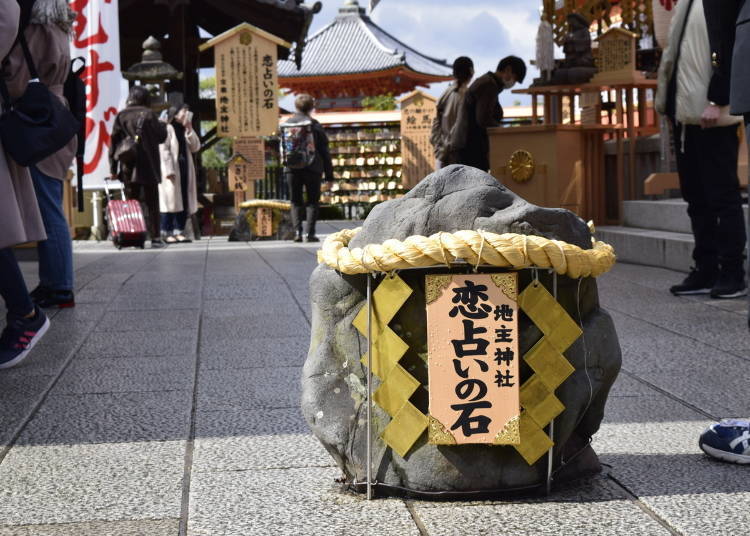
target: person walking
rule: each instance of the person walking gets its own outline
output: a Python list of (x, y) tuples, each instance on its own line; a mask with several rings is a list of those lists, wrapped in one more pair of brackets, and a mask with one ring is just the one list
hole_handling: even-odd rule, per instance
[[(74, 158), (77, 146), (77, 138), (73, 137), (67, 145), (55, 153), (29, 168), (46, 233), (47, 239), (37, 243), (39, 262), (39, 286), (30, 293), (33, 301), (42, 307), (74, 307), (74, 283), (72, 241), (63, 206), (63, 187)], [(40, 81), (48, 87), (53, 94), (68, 106), (63, 93), (63, 86), (70, 72), (70, 34), (76, 15), (70, 8), (66, 0), (36, 0), (32, 6), (29, 23), (23, 32)], [(27, 82), (33, 77), (21, 46), (15, 46), (6, 59), (6, 80), (11, 98), (16, 98), (23, 94)]]
[[(708, 0), (703, 2), (710, 44), (710, 60), (712, 64), (714, 76), (707, 97), (719, 106), (729, 105), (731, 113), (744, 116), (747, 141), (750, 145), (750, 81), (750, 3), (745, 0)], [(705, 454), (722, 461), (740, 464), (750, 464), (750, 419), (724, 419), (709, 426), (699, 437), (699, 446)], [(750, 237), (750, 226), (746, 230), (746, 235)], [(748, 315), (748, 328), (750, 328), (750, 309)], [(750, 185), (747, 192), (750, 196)], [(747, 249), (750, 253), (750, 242)]]
[(500, 61), (495, 72), (488, 72), (474, 81), (466, 93), (463, 106), (459, 112), (456, 126), (453, 131), (453, 146), (458, 152), (458, 163), (475, 167), (484, 171), (489, 171), (489, 140), (487, 128), (500, 126), (504, 111), (498, 101), (499, 94), (504, 90), (512, 88), (516, 83), (522, 83), (526, 74), (526, 64), (520, 57), (508, 56)]
[(180, 107), (170, 107), (167, 114), (167, 138), (159, 147), (162, 179), (159, 185), (159, 201), (161, 216), (161, 229), (167, 243), (182, 243), (191, 241), (184, 234), (187, 218), (197, 212), (197, 182), (193, 154), (199, 151), (201, 145), (200, 140), (192, 125), (192, 115), (187, 104)]
[(709, 294), (713, 298), (736, 298), (748, 293), (744, 279), (743, 254), (746, 238), (737, 168), (740, 117), (730, 115), (729, 100), (713, 101), (712, 89), (717, 83), (717, 75), (712, 74), (711, 53), (707, 26), (702, 0), (684, 0), (676, 5), (670, 32), (669, 45), (664, 52), (660, 67), (656, 109), (668, 118), (671, 124), (682, 196), (686, 202), (694, 237), (693, 257), (695, 265), (684, 280), (669, 289), (675, 295)]
[[(316, 222), (318, 216), (322, 174), (326, 181), (333, 182), (333, 168), (327, 135), (318, 121), (311, 117), (311, 113), (314, 108), (314, 99), (309, 95), (303, 94), (296, 97), (295, 104), (297, 113), (281, 126), (283, 137), (285, 173), (291, 194), (292, 214), (292, 222), (295, 229), (295, 242), (303, 241), (302, 224), (303, 216), (306, 220), (306, 242), (319, 242), (316, 233)], [(303, 188), (307, 198), (306, 202), (303, 194)]]
[[(0, 369), (6, 369), (17, 365), (24, 360), (49, 328), (50, 323), (43, 311), (33, 303), (12, 248), (14, 245), (34, 241), (45, 240), (46, 236), (33, 185), (28, 169), (19, 166), (8, 157), (0, 144), (0, 241), (0, 294), (7, 310), (6, 325), (0, 336)], [(0, 57), (6, 57), (15, 43), (19, 25), (19, 6), (16, 0), (0, 0)], [(6, 73), (4, 68), (2, 75), (5, 80)]]
[[(160, 122), (150, 107), (151, 102), (148, 90), (142, 86), (134, 86), (130, 89), (125, 108), (118, 113), (113, 124), (109, 157), (110, 162), (111, 180), (119, 180), (124, 183), (126, 199), (144, 202), (148, 212), (148, 226), (151, 237), (151, 248), (166, 247), (160, 236), (159, 187), (161, 180), (161, 168), (159, 152), (159, 145), (167, 139), (166, 123)], [(128, 138), (135, 141), (135, 155), (133, 163), (124, 162), (117, 151)]]
[(457, 163), (459, 157), (451, 144), (452, 138), (452, 132), (455, 126), (458, 113), (463, 103), (465, 94), (468, 88), (469, 83), (474, 75), (474, 66), (472, 60), (465, 55), (456, 59), (453, 64), (453, 74), (455, 81), (451, 83), (438, 101), (436, 115), (433, 121), (430, 140), (433, 147), (436, 160), (436, 170), (448, 165)]

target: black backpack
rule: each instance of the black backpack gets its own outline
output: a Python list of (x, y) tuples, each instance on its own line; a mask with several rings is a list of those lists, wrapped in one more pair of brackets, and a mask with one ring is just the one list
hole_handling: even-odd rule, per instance
[[(63, 92), (72, 114), (78, 123), (78, 130), (77, 137), (78, 143), (76, 155), (77, 183), (77, 202), (79, 212), (84, 212), (83, 199), (83, 182), (84, 162), (86, 131), (86, 109), (87, 105), (86, 96), (86, 87), (81, 77), (86, 65), (84, 57), (76, 57), (71, 62), (71, 69), (64, 84)], [(77, 69), (75, 64), (80, 60), (81, 64)]]

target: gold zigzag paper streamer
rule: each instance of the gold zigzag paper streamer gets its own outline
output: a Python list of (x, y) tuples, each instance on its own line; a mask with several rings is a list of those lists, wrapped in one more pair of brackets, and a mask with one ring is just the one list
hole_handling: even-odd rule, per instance
[(581, 329), (547, 290), (544, 286), (536, 282), (529, 285), (519, 296), (519, 306), (544, 335), (525, 355), (524, 359), (535, 372), (521, 387), (520, 395), (523, 411), (520, 424), (521, 442), (516, 449), (531, 466), (554, 445), (543, 429), (566, 408), (555, 395), (555, 390), (576, 370), (562, 354), (582, 335)]
[[(408, 400), (421, 384), (398, 363), (409, 347), (388, 325), (412, 293), (412, 289), (398, 276), (386, 276), (373, 293), (372, 314), (372, 372), (382, 381), (372, 399), (393, 418), (381, 435), (385, 443), (401, 456), (404, 457), (428, 426), (428, 418)], [(360, 311), (353, 322), (354, 327), (364, 336), (368, 336), (368, 310), (366, 305)], [(366, 353), (361, 359), (365, 365), (368, 357)]]

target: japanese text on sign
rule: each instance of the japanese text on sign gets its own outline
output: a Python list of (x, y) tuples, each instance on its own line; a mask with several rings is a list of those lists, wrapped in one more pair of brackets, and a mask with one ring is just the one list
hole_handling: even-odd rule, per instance
[(442, 424), (444, 431), (451, 435), (456, 444), (479, 443), (508, 444), (512, 441), (503, 441), (503, 431), (520, 415), (519, 394), (519, 366), (517, 288), (517, 275), (513, 273), (501, 274), (438, 276), (427, 276), (428, 366), (429, 371), (430, 415)]
[(420, 92), (416, 92), (402, 101), (401, 120), (402, 148), (403, 163), (402, 174), (404, 183), (408, 186), (413, 186), (434, 170), (434, 161), (433, 150), (430, 140), (430, 136), (433, 119), (436, 114), (436, 104), (433, 98)]

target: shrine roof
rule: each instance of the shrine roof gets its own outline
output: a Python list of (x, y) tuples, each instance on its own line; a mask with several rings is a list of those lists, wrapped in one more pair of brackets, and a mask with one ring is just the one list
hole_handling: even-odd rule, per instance
[(391, 70), (395, 68), (405, 68), (421, 75), (438, 80), (447, 80), (451, 78), (452, 70), (445, 60), (436, 59), (428, 56), (403, 43), (375, 24), (355, 0), (347, 0), (334, 21), (320, 30), (306, 41), (304, 60), (299, 71), (291, 61), (279, 61), (279, 78), (319, 77), (378, 72)]

